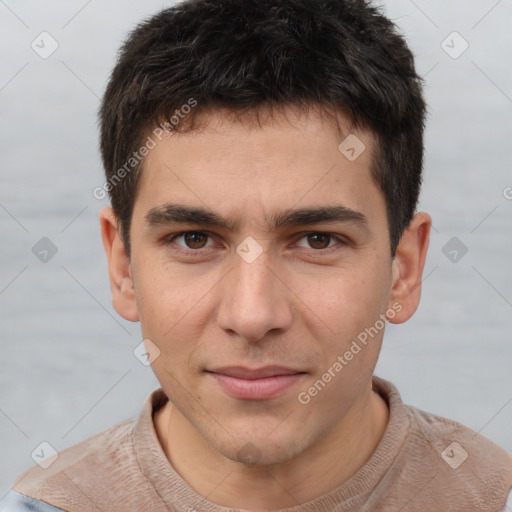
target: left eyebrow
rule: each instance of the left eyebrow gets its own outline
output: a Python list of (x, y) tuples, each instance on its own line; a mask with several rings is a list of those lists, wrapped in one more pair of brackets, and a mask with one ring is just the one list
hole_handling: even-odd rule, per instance
[[(367, 217), (362, 213), (340, 205), (328, 206), (284, 210), (273, 214), (267, 224), (274, 230), (288, 226), (312, 225), (322, 223), (354, 223), (369, 232), (369, 222)], [(221, 227), (231, 231), (236, 231), (239, 226), (239, 221), (226, 219), (217, 213), (204, 208), (172, 203), (151, 208), (144, 217), (145, 222), (151, 226), (160, 226), (170, 224), (192, 224)]]
[(343, 206), (328, 206), (316, 208), (307, 208), (292, 210), (286, 210), (272, 216), (271, 224), (273, 229), (287, 226), (312, 225), (322, 223), (354, 223), (367, 230), (369, 229), (369, 223), (367, 217), (361, 213)]

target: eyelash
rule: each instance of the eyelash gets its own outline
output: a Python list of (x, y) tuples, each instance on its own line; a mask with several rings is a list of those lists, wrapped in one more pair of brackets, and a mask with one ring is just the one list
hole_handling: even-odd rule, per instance
[[(337, 245), (346, 246), (351, 244), (344, 238), (339, 235), (326, 232), (315, 231), (304, 233), (299, 240), (311, 235), (324, 235), (337, 240), (339, 244), (323, 249), (309, 249), (317, 256), (321, 256), (325, 254), (330, 253), (334, 250), (336, 250)], [(176, 233), (163, 240), (163, 246), (169, 246), (174, 243), (174, 240), (186, 234), (201, 234), (207, 236), (211, 239), (212, 237), (208, 232), (195, 230), (189, 230)], [(177, 245), (173, 250), (179, 253), (191, 256), (199, 256), (204, 254), (204, 251), (208, 248), (194, 249), (187, 249)]]

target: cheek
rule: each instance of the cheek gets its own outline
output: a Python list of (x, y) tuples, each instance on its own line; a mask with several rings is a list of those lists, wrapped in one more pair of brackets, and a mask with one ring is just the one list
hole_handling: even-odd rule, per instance
[(143, 332), (154, 336), (162, 342), (172, 336), (174, 331), (178, 331), (190, 322), (190, 318), (213, 285), (209, 283), (211, 279), (203, 278), (199, 275), (193, 275), (190, 271), (186, 272), (181, 269), (162, 264), (147, 263), (140, 266), (136, 275), (136, 298)]
[[(350, 394), (346, 394), (345, 390), (356, 388), (370, 376), (377, 361), (386, 324), (380, 317), (386, 313), (389, 287), (384, 272), (346, 272), (329, 281), (329, 285), (323, 288), (323, 292), (318, 294), (311, 309), (319, 314), (311, 316), (309, 328), (320, 342), (318, 346), (322, 353), (318, 377), (322, 379), (322, 373), (331, 370), (324, 378), (329, 381), (329, 389), (324, 397), (333, 393), (332, 399), (349, 399)], [(338, 355), (343, 358), (342, 362), (338, 362)], [(321, 319), (320, 324), (317, 317)]]
[(146, 265), (137, 272), (136, 294), (143, 338), (151, 340), (159, 350), (159, 356), (151, 365), (156, 376), (160, 382), (166, 382), (172, 390), (177, 386), (176, 379), (180, 382), (189, 381), (190, 373), (194, 371), (194, 352), (200, 349), (198, 341), (202, 339), (206, 323), (212, 321), (211, 300), (213, 288), (220, 278), (201, 274), (196, 266), (195, 275), (190, 268), (184, 270), (166, 265)]
[(318, 321), (326, 327), (326, 332), (331, 334), (335, 339), (338, 335), (343, 337), (357, 335), (360, 330), (373, 324), (386, 309), (390, 290), (388, 280), (383, 272), (372, 271), (372, 268), (368, 266), (360, 271), (355, 268), (339, 269), (336, 273), (318, 283), (309, 283), (309, 294), (306, 293), (307, 283), (303, 283), (304, 288), (300, 296), (304, 297), (303, 301), (317, 316)]

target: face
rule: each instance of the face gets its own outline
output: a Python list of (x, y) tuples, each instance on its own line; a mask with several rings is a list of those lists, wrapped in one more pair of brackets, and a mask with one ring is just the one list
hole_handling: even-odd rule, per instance
[[(219, 112), (203, 131), (166, 135), (146, 157), (143, 176), (134, 206), (131, 230), (131, 256), (121, 298), (113, 302), (119, 313), (130, 320), (139, 320), (149, 353), (158, 354), (151, 367), (178, 413), (215, 449), (229, 459), (243, 461), (257, 452), (260, 463), (277, 463), (293, 459), (322, 438), (343, 419), (367, 391), (380, 349), (385, 315), (396, 308), (392, 291), (395, 284), (384, 198), (370, 176), (372, 137), (365, 131), (351, 131), (367, 148), (354, 160), (350, 151), (343, 153), (337, 148), (343, 140), (325, 120), (288, 111), (287, 120), (280, 116), (259, 126), (233, 122)], [(227, 366), (255, 369), (272, 366), (284, 367), (296, 375), (263, 379), (261, 386), (220, 375)], [(207, 210), (211, 216), (192, 215), (199, 209)]]

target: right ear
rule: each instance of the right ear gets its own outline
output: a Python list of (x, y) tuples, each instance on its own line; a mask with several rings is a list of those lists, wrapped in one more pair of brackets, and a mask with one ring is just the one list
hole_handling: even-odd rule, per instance
[(139, 321), (139, 317), (135, 297), (135, 292), (132, 278), (131, 265), (118, 230), (118, 222), (116, 217), (112, 208), (107, 206), (102, 209), (99, 216), (103, 243), (106, 252), (112, 295), (112, 304), (116, 311), (126, 320), (134, 322)]

